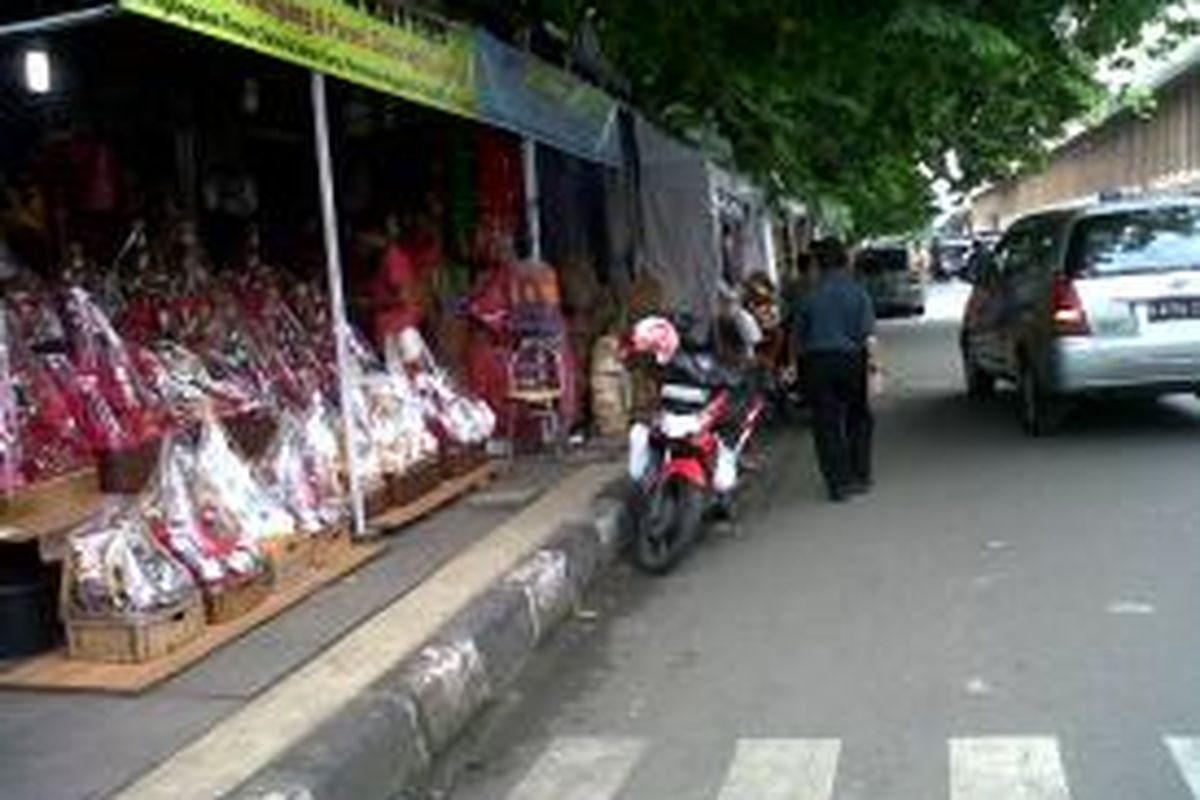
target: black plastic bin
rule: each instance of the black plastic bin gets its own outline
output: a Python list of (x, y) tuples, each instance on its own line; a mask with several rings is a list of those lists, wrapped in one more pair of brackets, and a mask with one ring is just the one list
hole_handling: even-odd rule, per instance
[(37, 654), (53, 648), (59, 640), (60, 632), (56, 604), (58, 575), (56, 571), (41, 563), (35, 548), (1, 547), (0, 552), (0, 659), (23, 657)]

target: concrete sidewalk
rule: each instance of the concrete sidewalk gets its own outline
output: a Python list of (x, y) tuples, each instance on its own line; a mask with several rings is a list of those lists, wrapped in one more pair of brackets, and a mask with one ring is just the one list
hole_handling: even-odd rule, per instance
[(0, 693), (0, 771), (4, 776), (4, 797), (16, 800), (120, 797), (124, 799), (246, 797), (382, 798), (397, 793), (496, 691), (515, 676), (546, 630), (569, 609), (574, 596), (615, 548), (620, 503), (601, 497), (620, 472), (617, 464), (602, 462), (567, 468), (553, 461), (523, 464), (484, 496), (466, 500), (390, 540), (389, 552), (357, 573), (318, 594), (166, 685), (138, 698)]

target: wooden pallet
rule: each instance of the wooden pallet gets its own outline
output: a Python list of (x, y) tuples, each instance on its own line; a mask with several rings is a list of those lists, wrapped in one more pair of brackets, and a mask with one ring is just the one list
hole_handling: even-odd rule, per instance
[(496, 475), (498, 468), (496, 464), (488, 462), (463, 475), (443, 481), (425, 495), (406, 505), (393, 508), (369, 520), (367, 529), (374, 534), (384, 534), (412, 523), (446, 505), (463, 495), (490, 482)]
[(312, 570), (278, 586), (262, 603), (246, 614), (225, 624), (206, 627), (202, 636), (161, 659), (141, 664), (107, 664), (70, 660), (63, 650), (18, 662), (0, 663), (0, 688), (57, 691), (89, 691), (118, 694), (138, 694), (188, 669), (218, 649), (230, 643), (304, 599), (319, 589), (354, 571), (379, 554), (385, 547), (379, 543), (352, 544), (344, 537), (345, 546), (327, 560), (322, 568)]

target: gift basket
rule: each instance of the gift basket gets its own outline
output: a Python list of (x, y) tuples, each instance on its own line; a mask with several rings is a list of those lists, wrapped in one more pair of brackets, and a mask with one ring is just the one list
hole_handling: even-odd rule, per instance
[(406, 375), (379, 373), (362, 378), (371, 422), (371, 429), (388, 486), (389, 499), (392, 505), (408, 505), (433, 489), (440, 480), (438, 465), (439, 443), (426, 422), (424, 407), (415, 387)]
[(213, 513), (225, 529), (237, 531), (240, 537), (256, 546), (265, 556), (273, 569), (290, 573), (294, 570), (295, 562), (306, 559), (307, 537), (297, 530), (297, 521), (289, 509), (261, 484), (250, 465), (233, 449), (222, 425), (209, 415), (201, 424), (193, 476), (193, 492), (198, 502)]
[[(92, 444), (77, 416), (81, 403), (68, 379), (64, 389), (62, 372), (73, 372), (65, 355), (65, 337), (56, 317), (44, 299), (31, 294), (13, 293), (5, 310), (6, 344), (4, 348), (9, 379), (4, 390), (7, 423), (15, 433), (7, 447), (10, 458), (19, 457), (16, 471), (11, 473), (9, 488), (46, 481), (82, 470), (95, 464)], [(54, 370), (56, 364), (60, 374), (56, 377)]]
[(481, 465), (487, 460), (486, 445), (496, 429), (496, 416), (487, 403), (471, 396), (461, 390), (452, 376), (436, 360), (418, 331), (409, 328), (402, 336), (401, 350), (408, 381), (421, 407), (427, 423), (441, 445), (443, 467), (450, 476), (461, 475)]
[(112, 503), (69, 537), (61, 588), (61, 614), (66, 630), (69, 657), (83, 660), (124, 663), (137, 663), (164, 656), (200, 636), (204, 627), (204, 607), (197, 586), (188, 570), (155, 540), (135, 503)]
[(285, 575), (321, 562), (323, 553), (345, 530), (346, 493), (341, 480), (341, 459), (337, 437), (331, 426), (331, 418), (321, 396), (315, 395), (305, 413), (288, 412), (283, 415), (276, 438), (258, 465), (257, 472), (271, 497), (282, 507), (287, 509), (296, 521), (297, 535), (284, 539), (275, 551), (280, 556), (275, 565), (277, 575)]
[(9, 339), (8, 313), (4, 305), (0, 302), (0, 508), (23, 483), (21, 470), (22, 456), (19, 432), (19, 418)]
[[(154, 537), (187, 568), (201, 589), (209, 621), (213, 623), (227, 622), (251, 610), (269, 594), (272, 583), (272, 573), (257, 540), (237, 525), (240, 518), (257, 519), (254, 509), (232, 514), (230, 508), (245, 498), (213, 496), (213, 475), (200, 476), (200, 448), (192, 440), (192, 432), (178, 432), (165, 439), (158, 469), (142, 507), (143, 515)], [(211, 445), (204, 470), (211, 469), (212, 456)]]
[(153, 472), (167, 419), (161, 398), (152, 392), (144, 380), (133, 352), (89, 293), (78, 287), (65, 289), (63, 306), (74, 374), (64, 379), (73, 381), (84, 395), (85, 418), (96, 431), (94, 436), (99, 442), (97, 453), (101, 490), (109, 493), (137, 493), (143, 488)]

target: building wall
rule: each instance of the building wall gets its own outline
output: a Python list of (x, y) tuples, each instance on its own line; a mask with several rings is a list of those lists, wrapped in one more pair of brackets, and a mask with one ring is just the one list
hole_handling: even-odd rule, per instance
[(1159, 90), (1155, 111), (1147, 119), (1125, 111), (1055, 150), (1044, 169), (989, 188), (972, 200), (972, 216), (976, 230), (1002, 228), (1016, 216), (1047, 206), (1066, 203), (1114, 190), (1200, 189), (1200, 63)]

